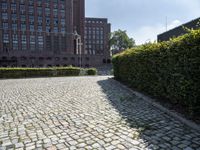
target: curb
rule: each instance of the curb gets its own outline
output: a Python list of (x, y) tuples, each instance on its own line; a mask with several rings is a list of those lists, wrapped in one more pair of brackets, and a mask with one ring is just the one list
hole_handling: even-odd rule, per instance
[(156, 102), (155, 101), (155, 100), (146, 96), (145, 95), (138, 92), (134, 91), (121, 83), (119, 81), (112, 79), (114, 78), (109, 78), (113, 81), (119, 84), (124, 88), (130, 92), (138, 97), (143, 99), (144, 101), (157, 108), (169, 115), (173, 117), (181, 122), (185, 125), (195, 130), (200, 131), (200, 125), (197, 124), (191, 121), (186, 119), (178, 114), (174, 112), (173, 112), (166, 108)]

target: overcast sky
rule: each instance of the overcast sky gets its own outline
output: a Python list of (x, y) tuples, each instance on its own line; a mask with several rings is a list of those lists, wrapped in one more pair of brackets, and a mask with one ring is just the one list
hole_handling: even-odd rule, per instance
[(157, 39), (157, 35), (165, 31), (166, 31), (166, 15), (168, 19), (168, 29), (173, 28), (181, 24), (200, 17), (200, 0), (86, 0), (86, 17), (106, 17), (112, 25), (112, 31), (119, 29), (127, 30), (128, 35), (135, 39), (137, 44), (145, 43), (150, 40), (153, 41)]

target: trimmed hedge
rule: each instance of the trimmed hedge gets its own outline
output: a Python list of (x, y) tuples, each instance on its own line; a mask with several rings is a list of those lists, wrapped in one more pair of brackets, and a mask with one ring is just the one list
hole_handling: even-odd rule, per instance
[(200, 117), (200, 30), (192, 30), (187, 34), (182, 36), (171, 40), (166, 42), (156, 43), (151, 43), (147, 44), (131, 49), (125, 51), (113, 57), (114, 74), (115, 78), (123, 82), (128, 83), (132, 87), (156, 97), (161, 98), (170, 102), (174, 104), (178, 104), (186, 108), (190, 115)]
[[(0, 68), (0, 78), (19, 78), (36, 77), (53, 77), (70, 76), (79, 76), (81, 71), (86, 69), (84, 69), (75, 67), (57, 67), (53, 68)], [(87, 75), (91, 75), (89, 74), (84, 74)], [(87, 72), (87, 71), (88, 70), (84, 71)]]
[(97, 73), (97, 69), (95, 68), (90, 68), (88, 69), (87, 70), (87, 75), (96, 75)]

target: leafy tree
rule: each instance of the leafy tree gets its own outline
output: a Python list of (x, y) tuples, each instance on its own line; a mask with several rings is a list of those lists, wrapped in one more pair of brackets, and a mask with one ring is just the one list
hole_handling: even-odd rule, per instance
[(131, 48), (135, 46), (135, 42), (133, 38), (129, 38), (126, 32), (127, 31), (123, 31), (119, 29), (120, 30), (115, 31), (110, 34), (110, 45), (111, 49), (117, 51), (121, 51), (126, 49)]

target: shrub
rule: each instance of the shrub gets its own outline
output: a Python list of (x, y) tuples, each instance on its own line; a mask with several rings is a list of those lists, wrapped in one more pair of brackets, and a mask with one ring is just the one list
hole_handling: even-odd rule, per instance
[(19, 78), (36, 77), (53, 77), (68, 76), (72, 76), (89, 75), (95, 75), (97, 74), (97, 70), (94, 68), (86, 69), (75, 67), (56, 67), (54, 68), (0, 68), (0, 78)]
[(163, 98), (169, 101), (174, 104), (179, 104), (186, 108), (191, 116), (200, 116), (200, 51), (200, 30), (191, 30), (190, 33), (184, 35), (166, 42), (146, 44), (132, 49), (127, 50), (119, 54), (114, 56), (112, 61), (114, 69), (114, 74), (115, 78), (121, 81), (128, 83), (132, 87), (156, 97)]
[(70, 67), (61, 67), (59, 68), (0, 68), (0, 78), (19, 78), (36, 77), (47, 77), (64, 76), (79, 76), (80, 70), (80, 68)]
[(97, 69), (95, 68), (91, 68), (87, 69), (87, 75), (97, 75)]
[(61, 66), (60, 68), (56, 68), (56, 76), (79, 76), (80, 74), (81, 68), (71, 67), (67, 67), (69, 68), (64, 67), (62, 68)]

